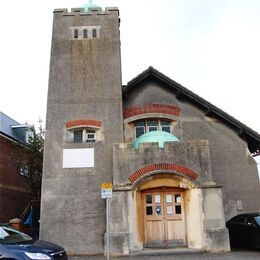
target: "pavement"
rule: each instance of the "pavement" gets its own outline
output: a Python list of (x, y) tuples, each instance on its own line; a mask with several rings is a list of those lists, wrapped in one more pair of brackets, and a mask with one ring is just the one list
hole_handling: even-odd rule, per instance
[[(203, 259), (208, 260), (217, 260), (221, 259), (221, 260), (225, 259), (230, 260), (247, 260), (260, 259), (260, 250), (248, 250), (236, 249), (231, 252), (225, 253), (215, 253), (193, 252), (180, 252), (166, 251), (162, 253), (160, 251), (148, 252), (141, 254), (127, 256), (115, 257), (109, 257), (110, 260), (126, 260), (130, 259), (130, 260), (134, 259), (139, 260), (187, 260), (189, 259), (194, 260), (199, 260)], [(106, 260), (107, 258), (103, 256), (70, 256), (68, 260), (85, 260), (89, 259), (98, 260)]]

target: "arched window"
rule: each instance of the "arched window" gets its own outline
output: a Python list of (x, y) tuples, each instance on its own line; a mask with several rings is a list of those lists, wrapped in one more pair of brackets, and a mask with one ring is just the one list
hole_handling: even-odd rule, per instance
[(170, 120), (162, 119), (154, 119), (150, 118), (148, 119), (144, 119), (135, 121), (134, 123), (135, 137), (137, 138), (145, 133), (153, 131), (164, 131), (170, 133), (172, 132), (172, 123)]
[(78, 119), (80, 120), (75, 120), (67, 122), (66, 125), (67, 129), (66, 134), (66, 142), (69, 143), (94, 143), (101, 140), (102, 139), (101, 128), (102, 122), (97, 120), (87, 119)]

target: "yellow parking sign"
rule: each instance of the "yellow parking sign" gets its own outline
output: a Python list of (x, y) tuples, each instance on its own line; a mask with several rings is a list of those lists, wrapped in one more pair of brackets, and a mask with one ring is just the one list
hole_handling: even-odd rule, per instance
[(112, 189), (112, 183), (102, 183), (101, 186), (102, 189)]

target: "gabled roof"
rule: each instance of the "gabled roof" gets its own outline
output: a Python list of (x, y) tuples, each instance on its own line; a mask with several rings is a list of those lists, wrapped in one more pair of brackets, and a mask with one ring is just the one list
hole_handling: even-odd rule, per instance
[(149, 79), (156, 79), (164, 83), (168, 86), (174, 90), (176, 97), (180, 99), (186, 99), (197, 106), (204, 111), (205, 115), (212, 116), (216, 117), (225, 124), (233, 128), (237, 132), (239, 136), (247, 141), (249, 149), (252, 153), (257, 153), (260, 149), (260, 136), (258, 133), (228, 114), (186, 88), (152, 67), (150, 67), (127, 83), (127, 85), (123, 86), (123, 93), (126, 94), (133, 89), (140, 83), (144, 80)]

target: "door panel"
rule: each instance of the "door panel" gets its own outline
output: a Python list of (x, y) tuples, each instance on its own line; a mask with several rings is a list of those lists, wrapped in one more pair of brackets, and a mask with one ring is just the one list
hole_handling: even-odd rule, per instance
[(163, 242), (165, 236), (164, 231), (163, 225), (161, 220), (155, 220), (149, 221), (150, 220), (146, 221), (146, 228), (145, 226), (146, 232), (146, 242), (147, 246), (161, 246)]
[(167, 240), (178, 240), (182, 239), (183, 240), (185, 239), (185, 235), (184, 231), (183, 224), (182, 220), (169, 220), (165, 223), (167, 223), (167, 233), (168, 235)]

